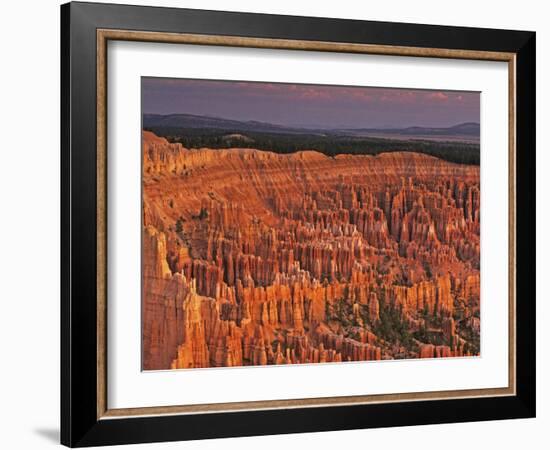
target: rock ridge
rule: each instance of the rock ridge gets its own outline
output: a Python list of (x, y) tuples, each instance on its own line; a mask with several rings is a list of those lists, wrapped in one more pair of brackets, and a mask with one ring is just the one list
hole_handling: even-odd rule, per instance
[(384, 153), (376, 156), (338, 155), (335, 159), (310, 150), (284, 155), (251, 149), (189, 150), (144, 131), (143, 138), (143, 368), (147, 370), (258, 365), (468, 356), (479, 354), (479, 257), (480, 209), (479, 168), (446, 162), (430, 156), (409, 152)]

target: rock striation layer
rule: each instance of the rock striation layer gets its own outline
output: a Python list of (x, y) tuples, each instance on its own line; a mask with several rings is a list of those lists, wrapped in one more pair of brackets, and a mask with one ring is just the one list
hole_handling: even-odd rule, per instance
[(250, 365), (290, 364), (410, 358), (454, 357), (479, 354), (479, 271), (480, 201), (479, 167), (454, 164), (418, 153), (387, 153), (372, 157), (342, 155), (332, 158), (310, 150), (286, 155), (251, 149), (187, 149), (144, 131), (143, 136), (143, 369), (172, 369)]

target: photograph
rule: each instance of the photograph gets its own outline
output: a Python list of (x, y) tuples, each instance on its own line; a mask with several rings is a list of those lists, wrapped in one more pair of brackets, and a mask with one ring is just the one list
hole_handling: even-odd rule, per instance
[[(5, 109), (16, 123), (6, 128), (7, 148), (8, 244), (13, 242), (14, 290), (7, 298), (8, 361), (16, 379), (8, 383), (8, 413), (21, 410), (21, 398), (38, 399), (48, 407), (22, 405), (33, 414), (11, 427), (10, 441), (41, 449), (38, 440), (58, 441), (71, 448), (134, 444), (216, 446), (218, 441), (245, 448), (341, 448), (362, 442), (385, 447), (390, 440), (408, 448), (445, 445), (519, 448), (527, 436), (545, 436), (538, 408), (545, 394), (537, 386), (537, 318), (549, 316), (538, 311), (536, 257), (547, 253), (536, 234), (537, 176), (537, 93), (537, 46), (548, 44), (540, 33), (544, 15), (522, 7), (496, 14), (490, 7), (454, 8), (451, 14), (432, 4), (337, 4), (314, 10), (295, 1), (270, 5), (238, 0), (234, 6), (167, 1), (152, 6), (145, 0), (132, 5), (72, 1), (57, 7), (53, 18), (42, 3), (36, 14), (27, 15), (37, 33), (22, 33), (28, 48), (17, 48), (15, 27), (6, 43), (16, 49), (12, 71), (22, 84), (4, 83), (15, 102)], [(43, 300), (46, 286), (57, 283), (58, 309)], [(20, 295), (33, 299), (32, 312), (9, 313), (10, 305), (29, 305)], [(29, 317), (40, 338), (15, 330)], [(60, 353), (22, 351), (43, 342)], [(35, 442), (20, 432), (23, 422), (34, 428)], [(35, 111), (26, 99), (45, 98), (44, 107)], [(36, 367), (48, 368), (45, 381), (36, 384)], [(58, 58), (58, 71), (35, 72)], [(43, 151), (59, 141), (59, 159)], [(57, 238), (59, 265), (49, 261)], [(45, 256), (37, 271), (28, 261)], [(44, 51), (48, 35), (55, 53)], [(46, 189), (48, 182), (60, 191), (58, 196)], [(24, 392), (11, 389), (23, 379)], [(22, 163), (8, 163), (17, 153)]]
[(141, 83), (142, 159), (141, 325), (142, 371), (352, 362), (436, 358), (480, 357), (480, 208), (480, 92), (404, 88), (397, 86), (354, 86), (152, 77), (142, 76)]

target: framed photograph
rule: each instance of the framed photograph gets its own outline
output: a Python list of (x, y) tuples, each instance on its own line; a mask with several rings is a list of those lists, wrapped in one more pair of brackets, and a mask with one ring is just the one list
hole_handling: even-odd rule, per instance
[(61, 7), (62, 100), (62, 194), (61, 441), (70, 447), (535, 417), (535, 33), (531, 32), (70, 2)]

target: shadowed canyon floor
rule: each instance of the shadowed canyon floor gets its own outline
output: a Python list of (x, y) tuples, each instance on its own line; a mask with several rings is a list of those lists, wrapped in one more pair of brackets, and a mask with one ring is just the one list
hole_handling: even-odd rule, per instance
[(144, 370), (465, 356), (479, 355), (480, 307), (479, 246), (480, 224), (479, 167), (456, 164), (418, 153), (386, 153), (375, 156), (339, 155), (332, 158), (310, 150), (286, 155), (251, 149), (185, 149), (179, 144), (171, 144), (149, 132), (143, 132), (143, 296), (142, 333)]

